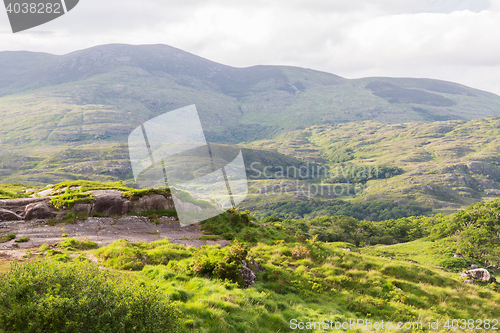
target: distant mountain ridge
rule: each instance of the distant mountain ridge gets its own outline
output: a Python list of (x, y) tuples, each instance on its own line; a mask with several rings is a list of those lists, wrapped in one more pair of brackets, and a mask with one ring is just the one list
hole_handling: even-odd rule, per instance
[[(64, 131), (76, 135), (64, 136), (56, 135), (39, 137), (58, 142), (75, 141), (88, 142), (91, 138), (122, 143), (129, 129), (162, 113), (190, 104), (197, 105), (209, 141), (228, 143), (250, 142), (257, 139), (270, 138), (283, 131), (315, 125), (342, 123), (354, 121), (375, 120), (396, 123), (415, 121), (467, 120), (500, 114), (500, 96), (457, 84), (438, 80), (401, 78), (369, 78), (350, 80), (332, 74), (296, 67), (274, 66), (256, 66), (245, 68), (236, 68), (214, 62), (166, 45), (138, 45), (111, 44), (98, 46), (60, 56), (29, 52), (0, 52), (0, 106), (0, 111), (6, 114), (2, 107), (8, 96), (16, 96), (18, 102), (8, 106), (34, 113), (21, 104), (35, 95), (37, 100), (42, 96), (51, 103), (50, 110), (59, 114), (44, 121), (42, 111), (22, 117), (35, 117), (39, 129), (52, 130), (56, 121), (58, 130), (68, 125), (60, 122), (68, 113), (80, 108), (104, 111), (100, 124), (110, 124), (108, 129), (87, 131), (85, 127), (93, 123), (85, 120), (85, 110), (81, 114), (82, 121), (71, 120), (69, 126), (81, 126)], [(41, 140), (34, 140), (37, 146)], [(17, 116), (9, 113), (10, 118)]]

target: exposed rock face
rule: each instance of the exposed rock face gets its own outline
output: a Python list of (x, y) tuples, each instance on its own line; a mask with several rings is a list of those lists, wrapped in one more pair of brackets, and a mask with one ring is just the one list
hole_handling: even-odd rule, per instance
[(257, 277), (255, 273), (250, 269), (247, 267), (246, 263), (243, 259), (241, 262), (242, 267), (240, 268), (240, 272), (245, 283), (244, 288), (247, 288), (251, 286), (257, 281)]
[(0, 221), (10, 221), (21, 220), (22, 218), (21, 216), (9, 210), (4, 209), (0, 208)]
[(137, 212), (141, 212), (149, 210), (158, 210), (175, 209), (172, 200), (167, 200), (163, 195), (155, 194), (145, 196), (134, 202), (133, 203), (133, 211)]
[[(90, 192), (94, 195), (94, 203), (84, 204), (76, 204), (71, 210), (74, 214), (83, 213), (90, 217), (95, 213), (106, 215), (123, 215), (129, 213), (133, 210), (137, 212), (142, 212), (148, 210), (158, 210), (175, 209), (172, 198), (166, 198), (162, 195), (156, 194), (145, 196), (136, 201), (131, 201), (122, 197), (122, 192), (115, 190), (95, 190)], [(67, 209), (61, 209), (58, 213), (49, 202), (51, 197), (44, 197), (42, 198), (29, 198), (0, 200), (0, 221), (17, 220), (48, 219), (56, 217), (61, 219), (70, 211)], [(201, 208), (188, 202), (183, 204), (195, 211), (201, 211)]]
[(477, 268), (479, 269), (474, 269), (462, 272), (460, 276), (462, 278), (466, 277), (474, 280), (478, 280), (489, 283), (496, 282), (496, 280), (487, 270), (482, 268)]
[(50, 201), (50, 198), (20, 198), (18, 199), (8, 199), (0, 200), (0, 208), (6, 209), (16, 213), (17, 214), (22, 216), (25, 212), (25, 210), (26, 206), (33, 203), (46, 202)]
[(247, 266), (247, 263), (244, 259), (240, 262), (242, 266), (240, 269), (240, 272), (242, 276), (245, 283), (244, 288), (247, 288), (251, 286), (257, 281), (257, 277), (255, 272), (260, 272), (264, 271), (264, 268), (258, 263), (254, 260), (250, 260)]
[(92, 209), (93, 205), (91, 204), (77, 204), (70, 210), (75, 214), (84, 213), (88, 216), (92, 215), (91, 214)]
[(48, 202), (40, 202), (38, 203), (33, 203), (26, 206), (25, 211), (25, 215), (24, 219), (26, 220), (39, 219), (48, 219), (53, 218), (55, 217), (57, 213)]
[(94, 196), (95, 201), (92, 210), (92, 214), (97, 213), (105, 215), (121, 215), (129, 213), (132, 209), (132, 205), (131, 201), (126, 199), (122, 198), (122, 193), (118, 191), (106, 190), (96, 190), (91, 192)]

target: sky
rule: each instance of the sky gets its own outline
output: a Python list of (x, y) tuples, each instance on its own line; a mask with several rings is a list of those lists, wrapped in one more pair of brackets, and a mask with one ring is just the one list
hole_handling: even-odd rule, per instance
[(456, 82), (500, 95), (500, 0), (276, 0), (272, 1), (256, 0), (176, 0), (80, 0), (79, 4), (64, 16), (40, 26), (14, 35), (11, 31), (6, 11), (0, 8), (0, 50), (22, 50), (62, 54), (98, 45), (110, 43), (143, 44), (166, 44), (223, 64), (238, 67), (258, 65), (286, 65), (302, 67), (328, 72), (347, 78), (375, 76), (431, 78)]

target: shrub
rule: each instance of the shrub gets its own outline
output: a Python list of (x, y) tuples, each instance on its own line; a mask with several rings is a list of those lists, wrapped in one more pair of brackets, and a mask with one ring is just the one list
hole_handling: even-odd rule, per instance
[(103, 265), (107, 267), (124, 270), (141, 270), (145, 264), (145, 255), (139, 244), (130, 243), (124, 239), (116, 241), (109, 245), (96, 250), (95, 255), (103, 260)]
[(309, 251), (306, 247), (299, 245), (293, 249), (291, 253), (294, 258), (297, 259), (301, 259), (310, 256), (310, 249)]
[(463, 270), (463, 269), (467, 269), (473, 264), (478, 266), (479, 268), (483, 264), (476, 260), (467, 258), (453, 257), (441, 261), (438, 265), (448, 270), (455, 272), (459, 272)]
[(244, 284), (240, 271), (241, 265), (241, 260), (246, 260), (248, 252), (248, 247), (246, 244), (235, 241), (231, 246), (221, 249), (217, 246), (205, 246), (195, 255), (194, 260), (191, 266), (191, 270), (200, 275), (208, 274), (223, 280), (228, 280), (237, 283), (242, 287)]
[(121, 280), (116, 274), (100, 269), (95, 265), (87, 263), (64, 263), (53, 261), (44, 261), (40, 262), (13, 263), (10, 271), (0, 277), (0, 331), (29, 333), (34, 332), (50, 332), (54, 333), (65, 332), (176, 332), (178, 324), (178, 311), (157, 291), (133, 281)]

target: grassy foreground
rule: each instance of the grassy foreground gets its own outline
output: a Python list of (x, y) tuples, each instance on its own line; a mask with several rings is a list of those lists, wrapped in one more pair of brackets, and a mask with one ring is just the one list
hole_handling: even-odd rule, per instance
[[(45, 245), (30, 254), (29, 262), (20, 265), (1, 277), (0, 292), (8, 301), (0, 304), (0, 332), (25, 332), (17, 326), (8, 326), (6, 320), (15, 308), (50, 309), (55, 316), (40, 321), (41, 312), (19, 311), (15, 320), (40, 323), (51, 332), (71, 331), (56, 317), (71, 303), (76, 314), (66, 321), (77, 327), (84, 307), (75, 307), (87, 293), (71, 294), (72, 285), (91, 280), (98, 275), (101, 282), (119, 286), (130, 282), (138, 292), (149, 292), (162, 297), (145, 298), (128, 294), (144, 308), (160, 309), (158, 303), (174, 310), (172, 321), (179, 332), (253, 332), (334, 331), (364, 332), (379, 331), (372, 325), (391, 322), (394, 329), (385, 332), (471, 332), (496, 327), (500, 312), (500, 289), (497, 284), (464, 284), (457, 273), (472, 263), (482, 267), (491, 262), (497, 243), (495, 237), (483, 244), (484, 257), (471, 250), (469, 258), (452, 258), (457, 251), (467, 251), (477, 238), (469, 229), (472, 224), (482, 234), (496, 231), (498, 202), (474, 205), (454, 216), (439, 216), (433, 219), (420, 217), (381, 222), (379, 226), (400, 244), (364, 246), (363, 238), (355, 238), (356, 230), (369, 230), (369, 222), (339, 217), (308, 221), (293, 228), (290, 220), (268, 219), (259, 222), (247, 213), (233, 210), (201, 224), (206, 234), (232, 239), (230, 245), (223, 248), (219, 246), (187, 247), (170, 243), (165, 239), (150, 243), (132, 243), (120, 240), (100, 249), (87, 240), (68, 239), (52, 249)], [(38, 263), (69, 278), (68, 283), (53, 282), (42, 284), (19, 283), (23, 278), (17, 272)], [(257, 273), (257, 282), (246, 290), (239, 270), (243, 261)], [(122, 326), (117, 332), (148, 332), (147, 323), (155, 318), (141, 315), (133, 328)], [(333, 235), (340, 232), (339, 237), (353, 238), (360, 248), (349, 242), (323, 242), (318, 235)], [(344, 329), (337, 325), (350, 321), (363, 320), (365, 324)], [(71, 271), (80, 270), (79, 265), (96, 274), (71, 275)], [(24, 286), (29, 292), (20, 295), (13, 287), (17, 283)], [(95, 256), (102, 268), (86, 263)], [(67, 295), (63, 302), (58, 299), (61, 293)], [(134, 304), (128, 313), (138, 311)], [(102, 332), (112, 332), (110, 328), (102, 328)], [(418, 239), (405, 238), (407, 233)], [(395, 329), (400, 322), (404, 329)], [(265, 270), (258, 272), (259, 263)], [(164, 332), (169, 329), (165, 323)]]

